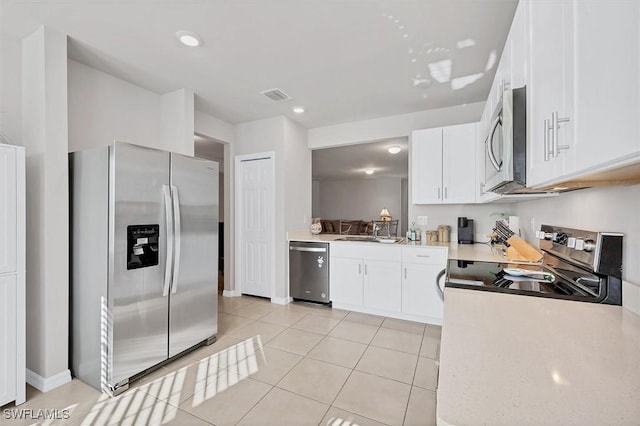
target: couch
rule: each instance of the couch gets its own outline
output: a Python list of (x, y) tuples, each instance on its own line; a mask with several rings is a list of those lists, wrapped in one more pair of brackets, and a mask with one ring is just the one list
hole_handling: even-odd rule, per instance
[(322, 229), (321, 233), (330, 234), (357, 235), (372, 235), (373, 229), (373, 221), (353, 220), (329, 219), (321, 219)]

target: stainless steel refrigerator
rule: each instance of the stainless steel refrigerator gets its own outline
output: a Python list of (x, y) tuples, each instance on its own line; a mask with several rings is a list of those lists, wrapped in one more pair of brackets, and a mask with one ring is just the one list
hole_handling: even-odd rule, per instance
[(116, 394), (128, 388), (129, 382), (154, 367), (198, 345), (213, 343), (217, 330), (218, 219), (218, 163), (123, 143), (116, 142), (111, 146), (70, 153), (71, 253), (71, 352), (73, 374), (98, 389)]

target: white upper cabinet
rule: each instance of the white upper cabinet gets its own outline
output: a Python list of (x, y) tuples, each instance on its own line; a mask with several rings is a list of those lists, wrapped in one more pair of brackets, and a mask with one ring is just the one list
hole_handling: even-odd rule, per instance
[(442, 203), (442, 154), (443, 150), (442, 143), (442, 128), (435, 128), (415, 131), (412, 133), (411, 142), (411, 152), (412, 204), (437, 204)]
[(529, 35), (527, 108), (529, 136), (527, 185), (533, 187), (547, 186), (640, 161), (640, 128), (637, 123), (640, 112), (640, 36), (640, 1), (568, 0), (534, 1), (525, 1)]
[(476, 200), (476, 159), (475, 152), (476, 130), (476, 123), (471, 123), (460, 125), (447, 127), (443, 128), (443, 173), (442, 177), (443, 193), (443, 203), (474, 203)]
[(411, 191), (413, 204), (436, 204), (475, 203), (477, 187), (476, 174), (476, 123), (470, 123), (461, 125), (413, 131), (411, 139)]
[(573, 130), (575, 119), (573, 112), (573, 7), (570, 2), (561, 0), (545, 1), (527, 1), (529, 24), (529, 82), (527, 90), (528, 139), (527, 166), (527, 186), (537, 186), (546, 184), (565, 172), (565, 163), (570, 163), (574, 151)]
[(575, 34), (574, 48), (575, 92), (575, 124), (574, 140), (575, 151), (574, 176), (608, 167), (616, 163), (623, 165), (627, 160), (640, 159), (640, 128), (638, 124), (640, 116), (640, 44), (640, 2), (636, 0), (630, 1), (577, 1), (574, 8)]

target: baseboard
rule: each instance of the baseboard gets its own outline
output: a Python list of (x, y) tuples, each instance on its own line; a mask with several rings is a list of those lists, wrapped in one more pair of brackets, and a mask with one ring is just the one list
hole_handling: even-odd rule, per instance
[(237, 291), (233, 290), (223, 290), (223, 292), (222, 296), (225, 297), (237, 297), (241, 295), (235, 292)]
[(54, 389), (71, 381), (71, 377), (70, 370), (65, 370), (57, 374), (47, 378), (45, 378), (27, 368), (26, 371), (26, 382), (35, 388), (44, 393)]
[(283, 297), (285, 298), (279, 297), (271, 297), (271, 303), (282, 305), (285, 305), (290, 303), (294, 300), (290, 297)]

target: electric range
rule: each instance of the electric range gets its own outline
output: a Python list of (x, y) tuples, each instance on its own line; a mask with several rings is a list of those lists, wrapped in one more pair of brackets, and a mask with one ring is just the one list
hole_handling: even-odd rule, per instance
[[(539, 264), (477, 262), (453, 260), (449, 261), (446, 276), (445, 287), (450, 287), (524, 295), (618, 305), (622, 305), (621, 283), (623, 235), (619, 233), (606, 233), (543, 225), (536, 235), (539, 239), (539, 246), (543, 253), (543, 261)], [(534, 272), (531, 278), (526, 271)]]

